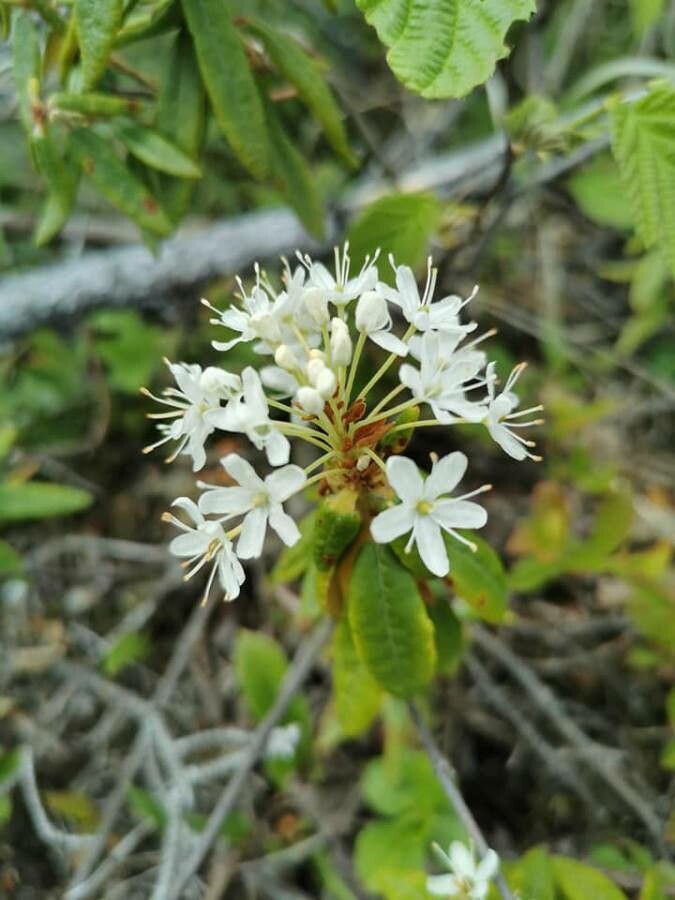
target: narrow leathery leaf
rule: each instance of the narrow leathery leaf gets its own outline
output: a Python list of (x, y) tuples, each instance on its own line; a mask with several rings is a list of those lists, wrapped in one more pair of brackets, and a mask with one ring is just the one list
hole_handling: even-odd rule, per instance
[(497, 61), (509, 53), (504, 41), (506, 33), (514, 21), (528, 19), (536, 9), (535, 0), (357, 0), (357, 4), (370, 24), (374, 26), (380, 39), (389, 49), (387, 60), (395, 75), (405, 86), (427, 98), (460, 97), (488, 79), (493, 72)]
[(9, 37), (11, 21), (10, 19), (9, 10), (4, 3), (0, 3), (0, 38), (6, 41)]
[(114, 121), (114, 132), (127, 148), (131, 154), (150, 167), (162, 172), (184, 178), (201, 178), (201, 171), (198, 165), (185, 153), (174, 144), (158, 132), (129, 120), (120, 119)]
[(40, 247), (49, 243), (59, 232), (67, 220), (69, 212), (64, 208), (61, 197), (57, 193), (50, 191), (45, 200), (34, 230), (33, 239), (36, 246)]
[(19, 113), (23, 127), (30, 136), (34, 133), (37, 112), (35, 102), (36, 86), (39, 86), (40, 72), (40, 51), (37, 32), (29, 11), (19, 11), (14, 17), (11, 40), (12, 48), (14, 81), (17, 94)]
[(352, 637), (348, 618), (343, 616), (337, 626), (333, 641), (333, 663), (332, 672), (336, 715), (342, 732), (345, 737), (357, 737), (367, 730), (372, 723), (380, 708), (382, 700), (382, 690), (370, 674), (358, 655)]
[(243, 164), (258, 178), (264, 178), (269, 172), (269, 144), (263, 106), (256, 82), (250, 69), (241, 39), (231, 19), (230, 5), (222, 0), (183, 0), (182, 5), (186, 21), (193, 38), (198, 63), (218, 126)]
[(360, 529), (361, 517), (356, 509), (357, 493), (348, 489), (344, 489), (338, 493), (325, 499), (317, 511), (314, 528), (313, 559), (320, 572), (332, 569), (356, 537)]
[(350, 252), (355, 265), (360, 265), (366, 257), (379, 248), (383, 258), (393, 253), (398, 263), (417, 268), (426, 258), (430, 239), (438, 227), (441, 214), (441, 203), (431, 193), (417, 193), (403, 194), (399, 193), (389, 195), (377, 200), (359, 214), (350, 226), (347, 237), (350, 243)]
[(302, 576), (310, 566), (313, 556), (314, 532), (317, 512), (313, 510), (299, 522), (299, 529), (301, 533), (300, 539), (293, 545), (282, 550), (270, 574), (271, 580), (275, 583), (286, 583), (294, 581)]
[(89, 492), (66, 485), (35, 481), (21, 483), (7, 482), (0, 484), (0, 523), (65, 515), (81, 511), (92, 503), (93, 497)]
[(51, 109), (61, 112), (75, 113), (90, 117), (107, 117), (129, 115), (134, 115), (142, 111), (144, 105), (139, 99), (119, 96), (97, 92), (72, 93), (66, 92), (57, 92), (49, 97), (49, 105)]
[(449, 535), (444, 535), (450, 566), (449, 577), (457, 594), (470, 606), (475, 614), (485, 621), (492, 623), (500, 623), (506, 612), (508, 599), (506, 577), (501, 560), (489, 544), (473, 532), (462, 535), (476, 545), (476, 552)]
[(122, 46), (160, 34), (180, 26), (182, 21), (180, 3), (176, 0), (161, 0), (149, 9), (147, 6), (142, 6), (125, 17), (122, 26), (118, 31), (115, 40), (115, 46)]
[(605, 875), (596, 869), (574, 859), (555, 855), (552, 859), (552, 864), (555, 880), (560, 893), (567, 900), (587, 900), (591, 897), (595, 900), (626, 900), (626, 895)]
[(172, 224), (157, 200), (133, 174), (119, 157), (110, 142), (90, 129), (78, 129), (71, 134), (71, 142), (73, 151), (85, 173), (100, 192), (110, 203), (134, 220), (142, 229), (146, 229), (153, 234), (161, 236), (168, 234), (172, 229)]
[(412, 575), (405, 570), (386, 546), (367, 543), (361, 549), (354, 565), (347, 607), (350, 624), (357, 652), (376, 681), (386, 690), (398, 696), (410, 697), (430, 682), (434, 671), (436, 658), (432, 625)]
[(84, 87), (88, 90), (94, 87), (106, 69), (110, 53), (123, 18), (124, 0), (75, 0), (74, 7), (77, 34), (80, 51)]
[[(161, 81), (157, 104), (156, 128), (192, 159), (197, 160), (200, 155), (206, 131), (206, 95), (195, 56), (193, 45), (188, 33), (182, 30), (177, 36), (167, 57), (164, 75)], [(165, 207), (175, 222), (179, 221), (187, 210), (195, 187), (194, 182), (188, 179), (163, 179), (161, 195)]]
[(669, 265), (671, 273), (675, 274), (675, 86), (661, 82), (653, 87), (648, 94), (632, 102), (616, 103), (611, 110), (612, 132), (612, 147), (633, 212), (637, 232), (647, 248), (658, 247)]
[(42, 213), (36, 227), (34, 238), (36, 245), (40, 246), (48, 242), (58, 233), (70, 214), (74, 203), (80, 173), (73, 169), (61, 156), (49, 132), (43, 131), (32, 138), (31, 145), (34, 160), (38, 169), (48, 182), (49, 192)]
[(284, 32), (257, 21), (249, 24), (249, 28), (262, 40), (272, 61), (281, 74), (295, 87), (298, 96), (310, 110), (323, 129), (334, 150), (351, 166), (356, 165), (357, 161), (349, 146), (346, 133), (339, 108), (327, 83), (325, 74), (317, 63), (296, 40)]
[(285, 198), (309, 233), (321, 240), (324, 236), (324, 208), (315, 180), (305, 160), (284, 131), (272, 107), (268, 103), (267, 110), (267, 122), (271, 145), (271, 162), (273, 176)]

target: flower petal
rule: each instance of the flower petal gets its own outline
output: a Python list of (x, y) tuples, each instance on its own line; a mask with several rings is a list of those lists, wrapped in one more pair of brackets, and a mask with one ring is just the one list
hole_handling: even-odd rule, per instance
[(420, 557), (430, 572), (439, 577), (443, 577), (449, 573), (449, 562), (440, 528), (437, 523), (428, 516), (417, 515), (415, 520), (414, 529), (415, 540)]
[(303, 470), (297, 465), (287, 465), (273, 472), (265, 478), (265, 483), (271, 501), (281, 503), (300, 490), (306, 481), (306, 476)]
[(452, 864), (454, 872), (461, 878), (465, 878), (468, 880), (474, 880), (476, 872), (476, 866), (472, 852), (460, 841), (453, 841), (449, 850), (449, 854)]
[(408, 348), (406, 344), (397, 336), (386, 330), (379, 331), (370, 333), (369, 337), (373, 342), (388, 352), (403, 357), (407, 356)]
[(387, 475), (390, 485), (401, 499), (410, 503), (414, 503), (423, 496), (423, 479), (414, 461), (404, 456), (391, 456), (387, 462)]
[(273, 467), (285, 465), (288, 461), (290, 456), (290, 444), (286, 436), (275, 430), (273, 430), (266, 439), (264, 445), (268, 461)]
[(370, 528), (372, 536), (377, 543), (389, 543), (412, 529), (414, 522), (414, 513), (410, 506), (404, 503), (392, 507), (381, 512), (372, 520)]
[(245, 516), (237, 546), (237, 555), (243, 559), (257, 558), (261, 556), (267, 526), (268, 510), (264, 507), (258, 507), (253, 509)]
[(435, 896), (447, 898), (457, 894), (461, 886), (456, 877), (451, 874), (443, 874), (445, 875), (428, 876), (426, 882), (426, 888), (429, 893)]
[(297, 525), (293, 519), (285, 512), (280, 504), (275, 504), (270, 506), (269, 511), (269, 524), (287, 546), (292, 546), (300, 539), (301, 535)]
[(238, 515), (248, 512), (252, 508), (254, 492), (247, 488), (237, 487), (225, 487), (207, 491), (199, 498), (199, 508), (205, 514)]
[(221, 460), (221, 464), (229, 476), (242, 487), (246, 488), (248, 491), (257, 492), (263, 489), (263, 480), (258, 476), (253, 467), (249, 462), (239, 455), (235, 453), (230, 453)]
[(448, 499), (437, 501), (430, 515), (443, 529), (466, 528), (481, 528), (487, 523), (487, 511), (478, 504), (470, 501)]
[(433, 464), (431, 473), (425, 482), (424, 495), (427, 499), (433, 500), (443, 494), (449, 494), (457, 485), (467, 470), (468, 461), (466, 455), (458, 450), (443, 457)]
[(476, 871), (476, 876), (477, 880), (483, 880), (487, 881), (493, 878), (499, 869), (500, 862), (497, 853), (492, 849), (488, 849), (485, 855), (478, 865)]
[(204, 518), (195, 502), (191, 499), (187, 497), (179, 497), (170, 505), (173, 507), (177, 507), (185, 511), (195, 524), (198, 525), (203, 524)]
[(206, 551), (209, 541), (208, 536), (199, 531), (192, 531), (177, 536), (169, 543), (169, 552), (173, 555), (182, 558), (191, 558), (202, 554)]

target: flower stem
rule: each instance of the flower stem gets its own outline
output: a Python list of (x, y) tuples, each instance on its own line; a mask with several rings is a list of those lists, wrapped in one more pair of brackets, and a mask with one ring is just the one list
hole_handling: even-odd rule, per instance
[[(397, 354), (391, 353), (377, 372), (373, 376), (364, 388), (360, 391), (359, 396), (365, 399), (369, 392), (386, 373), (396, 359), (400, 358)], [(412, 324), (407, 330), (402, 339), (403, 343), (407, 343), (416, 330)]]
[(335, 454), (333, 450), (332, 450), (319, 457), (307, 466), (304, 469), (305, 474), (309, 474), (313, 470), (322, 465), (334, 456)]
[(350, 368), (349, 376), (345, 390), (345, 407), (349, 406), (351, 395), (360, 359), (365, 343), (367, 336), (365, 332), (360, 332), (353, 355)]
[(303, 490), (312, 484), (325, 478), (331, 475), (344, 473), (344, 469), (340, 468), (334, 468), (325, 470), (314, 475), (305, 482), (302, 488)]
[(419, 402), (416, 398), (412, 398), (398, 405), (382, 411), (374, 415), (369, 416), (359, 422), (359, 426), (362, 427), (393, 415), (395, 415), (413, 406), (417, 406)]

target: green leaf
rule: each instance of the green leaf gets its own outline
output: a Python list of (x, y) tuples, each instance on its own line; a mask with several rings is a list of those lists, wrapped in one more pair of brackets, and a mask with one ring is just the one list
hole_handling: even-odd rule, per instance
[[(206, 127), (206, 95), (199, 71), (192, 42), (187, 32), (181, 31), (177, 36), (166, 58), (166, 67), (161, 80), (157, 104), (157, 114), (156, 125), (159, 131), (171, 140), (192, 159), (198, 159), (203, 145)], [(165, 179), (161, 193), (165, 207), (175, 221), (179, 221), (188, 210), (195, 183), (189, 179), (175, 180)]]
[(347, 236), (350, 244), (350, 253), (356, 266), (362, 263), (365, 257), (379, 248), (384, 259), (393, 254), (398, 264), (404, 264), (416, 268), (423, 262), (427, 253), (430, 238), (437, 229), (441, 214), (441, 204), (434, 195), (427, 193), (398, 194), (394, 193), (377, 200), (357, 216), (350, 226)]
[(102, 669), (107, 675), (114, 677), (126, 666), (146, 659), (151, 650), (151, 643), (145, 634), (138, 632), (132, 632), (121, 637), (105, 654), (101, 662)]
[(314, 526), (313, 559), (319, 570), (327, 571), (333, 568), (342, 555), (355, 539), (360, 529), (361, 517), (356, 508), (358, 495), (355, 491), (344, 489), (338, 493), (327, 497), (318, 508)]
[(636, 37), (640, 38), (646, 30), (656, 23), (663, 13), (664, 7), (664, 0), (629, 0), (630, 13), (633, 27)]
[(421, 871), (424, 867), (428, 828), (427, 822), (423, 824), (415, 817), (398, 817), (393, 819), (376, 821), (367, 824), (357, 835), (354, 854), (354, 863), (357, 874), (367, 889), (378, 892), (385, 882), (395, 876), (400, 877), (400, 872)]
[(274, 701), (287, 668), (287, 659), (283, 650), (276, 640), (264, 633), (242, 629), (237, 639), (234, 657), (235, 670), (244, 699), (254, 719), (259, 720), (268, 712)]
[(380, 687), (370, 674), (357, 654), (347, 617), (343, 616), (338, 623), (333, 640), (333, 665), (332, 672), (336, 715), (343, 735), (347, 737), (357, 737), (367, 730), (380, 710), (382, 699), (382, 692)]
[(356, 165), (356, 160), (348, 144), (346, 133), (338, 106), (327, 83), (324, 71), (296, 40), (278, 29), (273, 29), (259, 21), (249, 23), (249, 27), (263, 42), (272, 61), (281, 74), (295, 87), (299, 98), (304, 102), (322, 127), (334, 150), (351, 166)]
[(92, 495), (86, 491), (65, 485), (56, 484), (45, 482), (34, 481), (25, 483), (7, 482), (0, 484), (0, 523), (66, 515), (86, 509), (93, 501)]
[(0, 577), (5, 577), (20, 573), (23, 567), (23, 562), (20, 554), (6, 541), (0, 540)]
[(666, 83), (659, 83), (645, 96), (631, 103), (616, 103), (611, 114), (613, 151), (632, 207), (637, 232), (647, 248), (659, 247), (668, 263), (671, 273), (675, 274), (675, 87)]
[(116, 154), (111, 142), (92, 130), (82, 128), (72, 132), (71, 139), (73, 151), (84, 172), (104, 197), (113, 205), (136, 222), (141, 229), (147, 229), (150, 233), (161, 236), (168, 234), (172, 229), (172, 224), (156, 199)]
[(405, 86), (427, 98), (461, 97), (490, 77), (498, 60), (509, 53), (503, 41), (507, 31), (514, 21), (529, 18), (536, 8), (534, 0), (357, 0), (357, 4), (370, 24), (374, 26), (380, 39), (389, 49), (387, 60), (394, 73)]
[(14, 776), (21, 763), (21, 752), (18, 747), (4, 753), (0, 753), (0, 786)]
[(362, 781), (363, 794), (370, 807), (379, 814), (386, 816), (400, 816), (410, 812), (428, 819), (431, 813), (440, 811), (447, 812), (448, 802), (426, 754), (403, 747), (398, 751), (371, 760), (365, 768)]
[(5, 795), (0, 796), (0, 828), (11, 818), (12, 810), (12, 801), (10, 796), (5, 794)]
[(45, 803), (51, 812), (70, 821), (79, 832), (89, 832), (95, 830), (100, 817), (98, 811), (90, 799), (83, 793), (76, 791), (59, 791), (52, 790), (44, 792)]
[(66, 221), (73, 207), (79, 179), (79, 172), (73, 171), (58, 151), (49, 131), (42, 131), (34, 136), (31, 142), (31, 147), (37, 168), (45, 178), (49, 187), (49, 193), (34, 235), (36, 245), (41, 246), (53, 238)]
[(131, 812), (139, 819), (149, 819), (160, 830), (165, 826), (167, 819), (166, 813), (164, 809), (153, 796), (152, 794), (145, 790), (132, 785), (127, 792), (127, 804)]
[(180, 4), (175, 0), (160, 0), (149, 8), (145, 4), (141, 4), (129, 14), (125, 15), (124, 22), (115, 39), (115, 46), (121, 46), (159, 34), (176, 27), (180, 27), (182, 23)]
[(324, 221), (325, 213), (322, 200), (318, 190), (315, 178), (303, 157), (285, 133), (271, 104), (266, 105), (267, 124), (270, 138), (271, 167), (274, 178), (285, 198), (309, 233), (320, 239), (324, 238)]
[(193, 39), (200, 70), (218, 125), (239, 158), (256, 177), (261, 178), (268, 174), (270, 150), (262, 102), (239, 35), (231, 20), (230, 5), (222, 0), (183, 0), (182, 4), (185, 17)]
[(348, 601), (348, 614), (354, 640), (359, 655), (373, 676), (386, 691), (408, 698), (428, 684), (432, 677), (436, 659), (432, 625), (412, 575), (403, 568), (386, 546), (367, 543), (361, 549), (354, 565)]
[(633, 225), (633, 214), (615, 162), (608, 155), (599, 157), (580, 169), (568, 180), (567, 185), (575, 201), (584, 214), (599, 225), (611, 227), (622, 231), (631, 229)]
[(75, 20), (79, 45), (84, 86), (86, 90), (93, 88), (105, 71), (118, 29), (122, 23), (124, 8), (124, 0), (75, 0), (74, 5)]
[(136, 311), (116, 310), (105, 310), (95, 314), (89, 318), (88, 323), (94, 328), (93, 343), (97, 354), (107, 365), (109, 383), (114, 389), (127, 393), (136, 395), (142, 385), (148, 382), (156, 369), (163, 352), (166, 353), (167, 335), (159, 329), (145, 323)]
[(540, 847), (535, 847), (527, 852), (518, 863), (517, 868), (519, 879), (519, 896), (524, 900), (556, 900), (556, 893), (552, 867), (550, 858), (546, 850)]
[(313, 510), (302, 519), (298, 526), (301, 534), (300, 539), (292, 546), (283, 548), (270, 574), (271, 580), (275, 583), (286, 583), (294, 581), (301, 577), (311, 564), (314, 540), (314, 533), (317, 511)]
[(507, 608), (508, 594), (506, 576), (499, 556), (485, 541), (473, 532), (464, 532), (464, 536), (478, 547), (475, 552), (449, 535), (444, 535), (450, 564), (449, 576), (456, 592), (464, 601), (470, 605), (475, 614), (485, 621), (492, 623), (501, 623)]
[(438, 672), (451, 675), (456, 672), (462, 660), (464, 644), (462, 625), (445, 598), (439, 598), (434, 604), (430, 606), (429, 613), (433, 622), (436, 647)]
[(34, 103), (39, 85), (40, 73), (40, 49), (36, 29), (30, 12), (21, 10), (14, 15), (11, 38), (13, 61), (13, 71), (18, 103), (19, 112), (22, 124), (25, 130), (29, 135), (33, 134), (36, 123), (34, 115)]
[(150, 167), (159, 171), (182, 178), (200, 178), (202, 173), (198, 165), (186, 154), (165, 137), (155, 130), (142, 126), (130, 120), (120, 119), (115, 120), (113, 130), (115, 134), (127, 148), (132, 155)]
[(90, 117), (109, 117), (123, 115), (133, 115), (137, 113), (143, 108), (139, 99), (131, 97), (124, 97), (98, 92), (85, 92), (81, 93), (57, 92), (49, 97), (49, 107), (59, 111), (75, 113)]
[(611, 900), (627, 900), (626, 895), (606, 876), (597, 870), (576, 860), (560, 856), (553, 856), (552, 861), (553, 871), (557, 885), (565, 900)]

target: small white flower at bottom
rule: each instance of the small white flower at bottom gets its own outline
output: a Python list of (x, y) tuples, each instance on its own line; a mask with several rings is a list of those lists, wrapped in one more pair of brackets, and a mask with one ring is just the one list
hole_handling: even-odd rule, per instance
[(450, 900), (485, 900), (488, 894), (491, 879), (495, 876), (499, 868), (499, 858), (494, 850), (489, 849), (481, 861), (477, 863), (472, 852), (462, 842), (454, 841), (450, 845), (447, 855), (438, 845), (434, 845), (434, 849), (450, 873), (428, 877), (426, 883), (427, 890), (430, 894)]
[(243, 559), (258, 558), (261, 554), (268, 523), (286, 545), (291, 546), (299, 540), (300, 532), (294, 520), (284, 512), (282, 504), (302, 488), (306, 480), (306, 476), (302, 469), (295, 465), (287, 465), (274, 471), (263, 480), (257, 474), (252, 466), (239, 455), (232, 453), (221, 460), (224, 469), (237, 484), (230, 487), (220, 487), (199, 482), (199, 486), (206, 489), (199, 502), (199, 508), (202, 513), (223, 515), (227, 517), (244, 515), (241, 532), (237, 545), (237, 555)]
[(183, 533), (172, 540), (168, 549), (173, 555), (186, 560), (183, 566), (189, 569), (183, 577), (187, 580), (209, 562), (213, 563), (212, 568), (203, 597), (203, 604), (207, 601), (216, 573), (225, 594), (224, 599), (228, 601), (235, 599), (240, 594), (240, 587), (245, 579), (245, 573), (232, 547), (231, 541), (226, 537), (221, 523), (206, 520), (194, 502), (188, 498), (180, 497), (171, 505), (181, 508), (190, 518), (194, 524), (188, 525), (169, 513), (165, 513), (162, 518), (178, 527)]
[(414, 460), (401, 456), (393, 456), (388, 459), (386, 468), (389, 483), (402, 502), (379, 513), (371, 522), (371, 533), (377, 543), (388, 543), (411, 531), (406, 548), (407, 553), (415, 543), (424, 565), (436, 576), (443, 577), (448, 574), (450, 567), (447, 553), (441, 532), (445, 531), (461, 542), (475, 549), (475, 545), (456, 532), (456, 528), (480, 528), (486, 524), (487, 514), (483, 507), (466, 499), (489, 489), (491, 485), (484, 485), (476, 490), (456, 498), (445, 496), (455, 488), (465, 473), (468, 461), (464, 454), (458, 451), (434, 461), (430, 475), (424, 480)]

